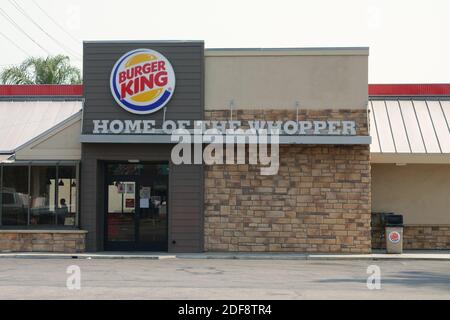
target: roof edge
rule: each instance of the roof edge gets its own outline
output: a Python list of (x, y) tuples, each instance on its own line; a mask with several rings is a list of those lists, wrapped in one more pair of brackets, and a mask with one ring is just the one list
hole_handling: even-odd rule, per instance
[(83, 43), (90, 44), (106, 44), (110, 43), (117, 44), (156, 44), (160, 43), (167, 44), (173, 44), (194, 43), (200, 43), (204, 44), (205, 40), (84, 40)]
[(32, 138), (24, 143), (16, 147), (13, 152), (14, 154), (23, 149), (31, 145), (32, 145), (41, 139), (49, 136), (60, 131), (70, 125), (76, 122), (77, 121), (82, 119), (82, 110), (79, 110), (79, 111), (73, 114), (72, 115), (56, 124), (45, 131)]
[(41, 96), (52, 97), (83, 97), (83, 85), (56, 85), (50, 84), (48, 85), (0, 85), (0, 97), (37, 97)]
[(332, 55), (358, 55), (369, 56), (369, 47), (309, 47), (303, 48), (293, 47), (291, 48), (205, 48), (205, 57), (234, 56), (298, 56), (325, 55), (323, 56)]
[(440, 83), (433, 84), (369, 84), (369, 96), (383, 96), (387, 97), (392, 96), (405, 96), (409, 97), (420, 96), (450, 96), (450, 84)]
[[(82, 84), (80, 85), (0, 85), (0, 99), (5, 98), (17, 99), (35, 97), (50, 99), (54, 97), (71, 99), (75, 98), (83, 98), (84, 89)], [(368, 89), (369, 96), (376, 97), (389, 97), (402, 96), (406, 97), (423, 96), (450, 96), (450, 83), (435, 83), (433, 84), (369, 84)], [(295, 55), (299, 54), (298, 49), (292, 48), (277, 49), (242, 49), (242, 51), (233, 51), (233, 49), (209, 49), (205, 51), (205, 55), (214, 56), (234, 56), (277, 55)], [(305, 56), (315, 52), (308, 50), (315, 48), (303, 48)], [(346, 48), (352, 50), (356, 48)]]

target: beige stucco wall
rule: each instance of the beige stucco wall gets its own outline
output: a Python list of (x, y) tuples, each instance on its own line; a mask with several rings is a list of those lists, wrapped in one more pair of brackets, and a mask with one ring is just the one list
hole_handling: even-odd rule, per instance
[(368, 97), (368, 49), (364, 48), (351, 49), (318, 49), (314, 51), (297, 49), (278, 51), (274, 50), (264, 51), (247, 50), (229, 51), (205, 51), (205, 106), (206, 110), (221, 109), (228, 109), (233, 99), (235, 109), (296, 109), (297, 100), (301, 109), (357, 109), (366, 108)]
[(81, 160), (81, 145), (80, 141), (81, 123), (81, 116), (69, 122), (66, 126), (41, 137), (16, 151), (16, 160)]
[(404, 223), (410, 225), (423, 225), (450, 224), (450, 164), (410, 164), (402, 166), (398, 166), (394, 164), (372, 164), (372, 212), (396, 212), (404, 214)]

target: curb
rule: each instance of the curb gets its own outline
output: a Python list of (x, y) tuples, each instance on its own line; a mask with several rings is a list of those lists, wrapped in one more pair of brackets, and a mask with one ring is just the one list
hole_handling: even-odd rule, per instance
[(417, 260), (440, 261), (450, 261), (450, 254), (439, 255), (435, 254), (428, 254), (412, 255), (408, 254), (404, 255), (379, 254), (363, 255), (319, 255), (315, 254), (293, 255), (222, 255), (216, 254), (212, 255), (206, 254), (200, 255), (177, 255), (177, 259), (219, 259), (242, 260), (297, 260), (320, 261), (368, 261), (391, 260), (403, 261), (408, 260)]
[(174, 255), (144, 255), (134, 254), (130, 255), (108, 254), (60, 254), (36, 253), (32, 254), (8, 253), (0, 253), (0, 258), (29, 259), (84, 259), (88, 260), (95, 259), (120, 259), (125, 260), (125, 259), (158, 260), (162, 260), (175, 259), (178, 258)]
[(309, 255), (307, 260), (325, 261), (324, 260), (356, 261), (357, 260), (361, 261), (368, 260), (374, 261), (385, 260), (383, 261), (392, 260), (400, 261), (411, 260), (417, 260), (438, 261), (450, 261), (450, 255), (448, 254), (441, 255), (431, 254), (427, 255), (427, 254), (414, 255), (406, 254), (405, 255), (397, 254), (392, 255), (390, 254), (372, 254), (374, 255), (364, 256), (359, 255), (351, 256), (323, 255)]
[(224, 260), (294, 260), (327, 261), (358, 261), (395, 260), (399, 261), (414, 260), (443, 261), (450, 261), (450, 254), (447, 253), (443, 254), (429, 253), (413, 254), (409, 253), (401, 254), (387, 254), (349, 255), (315, 254), (231, 254), (224, 253), (174, 254), (121, 254), (123, 253), (114, 254), (92, 253), (94, 254), (84, 253), (75, 254), (59, 253), (0, 253), (0, 259), (4, 258), (23, 259), (84, 259), (88, 260), (95, 259), (102, 259), (157, 260), (182, 259), (203, 260), (211, 259)]
[(179, 259), (216, 259), (237, 260), (307, 260), (308, 256), (305, 254), (180, 254), (176, 256)]

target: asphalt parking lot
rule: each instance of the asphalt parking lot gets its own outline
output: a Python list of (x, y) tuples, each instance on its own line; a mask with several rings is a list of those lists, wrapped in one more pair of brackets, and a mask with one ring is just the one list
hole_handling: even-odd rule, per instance
[[(155, 260), (35, 259), (16, 259), (2, 258), (0, 262), (0, 299), (450, 299), (450, 261), (356, 261), (260, 260), (180, 259)], [(381, 273), (381, 289), (368, 290), (367, 285), (367, 268), (371, 265), (379, 266)], [(68, 277), (67, 268), (72, 265), (78, 266), (81, 273), (80, 282), (81, 288), (69, 290), (66, 285)]]

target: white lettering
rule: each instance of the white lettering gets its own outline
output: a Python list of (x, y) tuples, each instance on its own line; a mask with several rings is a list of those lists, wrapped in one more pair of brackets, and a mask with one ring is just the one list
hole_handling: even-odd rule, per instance
[(300, 132), (298, 132), (302, 135), (305, 135), (307, 131), (308, 130), (312, 129), (312, 122), (310, 121), (299, 121)]
[(282, 125), (282, 121), (267, 121), (267, 128), (269, 131), (270, 133), (273, 130), (281, 130)]
[(109, 120), (93, 120), (94, 126), (93, 133), (96, 134), (103, 134), (108, 133), (108, 128)]
[(340, 125), (340, 121), (328, 121), (328, 134), (331, 135), (340, 135), (342, 131), (336, 128)]
[(146, 134), (154, 133), (155, 131), (153, 127), (155, 126), (155, 120), (143, 120), (143, 133)]
[(297, 122), (293, 121), (288, 121), (284, 123), (283, 129), (285, 133), (289, 135), (293, 135), (297, 133), (299, 129), (298, 124)]
[(179, 120), (177, 121), (178, 125), (178, 129), (187, 129), (188, 126), (190, 126), (190, 121), (188, 120)]
[(178, 129), (172, 132), (171, 139), (172, 142), (177, 142), (177, 144), (172, 148), (171, 155), (172, 162), (176, 165), (185, 164), (191, 164), (191, 136), (188, 130), (184, 129)]
[(171, 134), (176, 128), (176, 123), (174, 121), (170, 120), (163, 122), (163, 132), (167, 134)]
[(122, 121), (118, 120), (114, 120), (112, 121), (111, 122), (109, 128), (112, 133), (114, 134), (118, 134), (123, 132), (124, 128), (124, 123)]
[[(356, 135), (356, 121), (350, 121), (331, 120), (295, 121), (291, 120), (285, 121), (264, 121), (254, 120), (245, 122), (239, 121), (212, 121), (193, 121), (194, 134), (202, 135), (206, 130), (217, 130), (218, 134), (225, 135), (229, 130), (234, 131), (242, 129), (247, 126), (256, 133), (260, 130), (267, 130), (271, 132), (275, 130), (281, 131), (287, 135)], [(154, 134), (159, 129), (155, 127), (155, 120), (93, 120), (93, 134)], [(168, 120), (162, 123), (161, 127), (163, 134), (169, 134), (178, 129), (185, 129), (191, 131), (192, 120), (180, 120), (176, 121)]]
[(326, 128), (327, 124), (325, 121), (314, 121), (314, 133), (315, 135), (319, 135), (323, 133), (320, 131), (323, 130)]
[(354, 121), (342, 121), (342, 127), (343, 125), (342, 134), (345, 135), (356, 135), (356, 125)]
[(203, 152), (203, 159), (206, 165), (223, 164), (223, 137), (217, 129), (209, 129), (205, 131), (205, 132), (203, 141), (210, 143), (205, 148)]
[(131, 121), (133, 120), (125, 120), (125, 126), (124, 133), (141, 133), (141, 120)]

